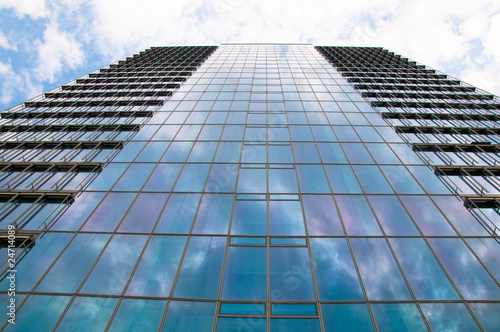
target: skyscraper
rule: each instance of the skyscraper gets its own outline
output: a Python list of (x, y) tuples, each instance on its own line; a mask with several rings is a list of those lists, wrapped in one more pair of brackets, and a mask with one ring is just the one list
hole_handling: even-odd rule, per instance
[(303, 44), (224, 44), (217, 47), (153, 47), (1, 113), (2, 163), (0, 219), (3, 263), (0, 284), (0, 302), (6, 313), (2, 327), (7, 331), (389, 331), (494, 331), (500, 324), (500, 279), (498, 150), (499, 98), (381, 48), (319, 47)]

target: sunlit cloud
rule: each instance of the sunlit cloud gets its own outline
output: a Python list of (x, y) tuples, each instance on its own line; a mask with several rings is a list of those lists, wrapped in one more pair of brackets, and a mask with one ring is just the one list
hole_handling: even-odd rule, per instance
[(497, 41), (500, 28), (500, 3), (488, 0), (450, 4), (445, 2), (397, 0), (318, 1), (311, 3), (295, 0), (256, 1), (230, 0), (215, 0), (210, 2), (199, 0), (176, 1), (146, 0), (140, 2), (132, 0), (96, 0), (92, 1), (46, 0), (0, 0), (0, 18), (5, 22), (0, 29), (0, 79), (5, 82), (1, 88), (0, 102), (5, 108), (151, 46), (166, 45), (215, 45), (225, 42), (259, 42), (310, 43), (316, 45), (380, 46), (413, 59), (493, 93), (500, 94), (500, 46)]

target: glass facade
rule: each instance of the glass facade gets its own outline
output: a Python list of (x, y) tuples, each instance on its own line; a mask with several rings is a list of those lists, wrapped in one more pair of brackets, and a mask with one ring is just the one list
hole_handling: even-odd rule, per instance
[[(499, 221), (496, 170), (498, 129), (494, 129), (500, 107), (497, 98), (381, 49), (315, 47), (304, 44), (224, 44), (217, 47), (160, 47), (147, 50), (2, 113), (2, 164), (0, 220), (3, 258), (10, 254), (8, 228), (16, 235), (15, 266), (3, 262), (0, 284), (0, 306), (8, 313), (8, 305), (15, 299), (15, 326), (5, 314), (2, 328), (8, 331), (322, 331), (495, 331), (500, 325)], [(15, 297), (9, 295), (11, 268), (15, 268)], [(473, 191), (479, 184), (488, 191)], [(460, 158), (464, 163), (445, 163)]]

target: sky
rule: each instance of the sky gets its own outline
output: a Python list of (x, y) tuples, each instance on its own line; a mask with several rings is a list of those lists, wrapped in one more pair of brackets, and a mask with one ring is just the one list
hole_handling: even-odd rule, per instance
[(287, 0), (73, 0), (0, 0), (0, 110), (4, 110), (114, 62), (152, 46), (171, 45), (217, 45), (221, 43), (310, 43), (314, 45), (341, 46), (372, 46), (383, 47), (500, 96), (500, 1), (478, 0), (473, 1), (457, 0), (313, 0), (309, 1)]

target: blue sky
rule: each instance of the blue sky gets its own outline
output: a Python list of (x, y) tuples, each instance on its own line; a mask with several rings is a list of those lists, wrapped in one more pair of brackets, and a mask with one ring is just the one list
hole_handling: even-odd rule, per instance
[(120, 59), (151, 46), (168, 45), (215, 45), (225, 42), (256, 42), (309, 43), (319, 45), (381, 46), (430, 66), (500, 96), (500, 2), (484, 0), (466, 1), (432, 0), (351, 0), (347, 1), (323, 0), (310, 1), (288, 0), (183, 0), (0, 0), (0, 110), (8, 108)]

